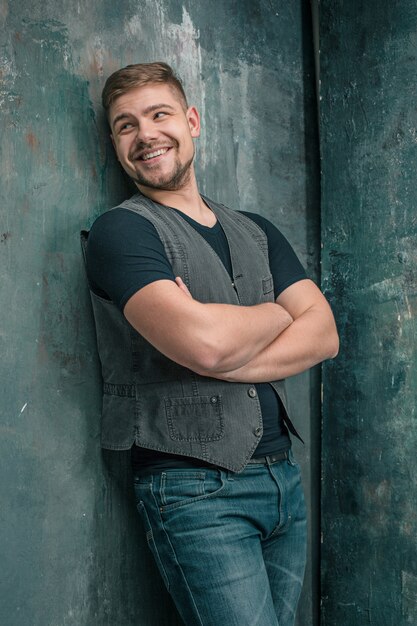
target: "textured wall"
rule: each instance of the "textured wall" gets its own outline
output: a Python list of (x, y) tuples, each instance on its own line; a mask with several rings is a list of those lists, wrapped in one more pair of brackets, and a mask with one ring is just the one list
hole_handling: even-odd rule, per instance
[[(172, 63), (183, 77), (191, 99), (200, 107), (205, 126), (198, 148), (198, 170), (202, 191), (233, 206), (264, 213), (282, 227), (314, 275), (317, 262), (317, 180), (315, 165), (315, 126), (310, 27), (307, 3), (278, 0), (253, 1), (105, 0), (93, 3), (84, 0), (14, 1), (1, 0), (0, 93), (2, 140), (0, 144), (1, 197), (0, 214), (0, 281), (2, 314), (0, 325), (0, 378), (2, 382), (0, 457), (1, 517), (0, 622), (6, 626), (84, 626), (175, 625), (177, 620), (143, 542), (127, 482), (127, 460), (124, 455), (108, 454), (103, 460), (99, 448), (99, 371), (87, 291), (77, 233), (103, 211), (128, 195), (128, 188), (113, 155), (98, 101), (105, 76), (129, 62), (163, 59)], [(308, 375), (294, 381), (296, 408), (310, 443), (311, 397), (316, 401)], [(301, 609), (302, 625), (312, 624), (311, 570)], [(309, 446), (303, 460), (307, 483), (311, 482)]]
[(325, 0), (321, 1), (321, 108), (323, 262), (324, 284), (332, 300), (341, 332), (341, 352), (337, 360), (327, 365), (324, 372), (323, 593), (323, 622), (326, 626), (417, 625), (417, 481), (416, 348), (417, 280), (417, 227), (415, 171), (417, 167), (416, 96), (417, 11), (415, 1), (374, 1), (352, 3)]

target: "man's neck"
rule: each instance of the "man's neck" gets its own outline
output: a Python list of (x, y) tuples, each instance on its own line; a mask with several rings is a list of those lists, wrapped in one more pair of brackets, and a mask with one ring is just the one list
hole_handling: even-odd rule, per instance
[(180, 189), (174, 191), (170, 190), (156, 189), (141, 185), (137, 185), (141, 193), (151, 199), (165, 206), (177, 209), (203, 225), (212, 226), (216, 223), (216, 218), (211, 210), (202, 199), (198, 190), (195, 176), (187, 185)]

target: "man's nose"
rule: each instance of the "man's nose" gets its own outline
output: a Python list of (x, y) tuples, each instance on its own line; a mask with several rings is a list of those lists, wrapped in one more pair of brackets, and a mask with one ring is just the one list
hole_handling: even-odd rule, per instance
[(153, 140), (157, 138), (157, 130), (155, 124), (150, 120), (145, 120), (138, 125), (136, 139), (137, 143), (148, 143)]

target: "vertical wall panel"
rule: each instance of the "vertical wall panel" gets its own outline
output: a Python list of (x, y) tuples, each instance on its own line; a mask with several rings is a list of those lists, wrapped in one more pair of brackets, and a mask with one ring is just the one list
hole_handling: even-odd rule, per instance
[(415, 173), (417, 166), (416, 137), (416, 72), (417, 10), (415, 2), (372, 1), (355, 3), (322, 1), (321, 6), (321, 72), (322, 90), (321, 111), (323, 262), (324, 284), (336, 311), (341, 335), (341, 352), (337, 360), (327, 365), (324, 372), (323, 499), (323, 624), (330, 626), (401, 625), (417, 623), (417, 523), (416, 400), (417, 226)]
[[(99, 453), (99, 370), (87, 290), (78, 243), (78, 230), (132, 192), (113, 155), (99, 101), (105, 76), (126, 63), (164, 59), (173, 64), (184, 78), (186, 89), (203, 114), (204, 130), (197, 147), (198, 171), (202, 191), (235, 207), (260, 212), (275, 221), (293, 242), (313, 277), (317, 272), (317, 178), (315, 174), (315, 134), (310, 22), (304, 2), (252, 1), (106, 0), (93, 3), (82, 0), (25, 0), (17, 2), (0, 1), (0, 94), (2, 137), (0, 145), (1, 192), (0, 219), (0, 280), (2, 315), (0, 326), (0, 375), (2, 383), (0, 457), (1, 515), (0, 622), (8, 626), (106, 626), (168, 626), (180, 623), (158, 577), (141, 533), (129, 486), (127, 454)], [(309, 443), (311, 418), (318, 415), (311, 406), (312, 389), (308, 375), (293, 381), (296, 410)], [(310, 568), (300, 614), (304, 626), (312, 623), (312, 574)], [(300, 452), (308, 487), (311, 483), (310, 446)]]

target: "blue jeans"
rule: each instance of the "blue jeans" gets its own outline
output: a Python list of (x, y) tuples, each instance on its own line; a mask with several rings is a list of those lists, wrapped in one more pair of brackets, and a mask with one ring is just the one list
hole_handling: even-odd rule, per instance
[(306, 513), (299, 468), (290, 451), (288, 459), (274, 463), (249, 465), (239, 474), (212, 468), (170, 469), (150, 475), (133, 477), (138, 508), (144, 523), (148, 543), (163, 579), (186, 626), (292, 626), (303, 580), (306, 556)]

